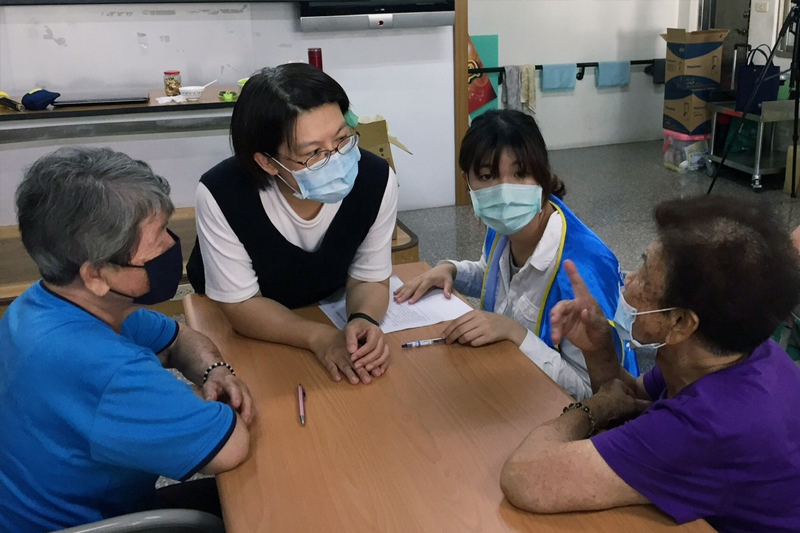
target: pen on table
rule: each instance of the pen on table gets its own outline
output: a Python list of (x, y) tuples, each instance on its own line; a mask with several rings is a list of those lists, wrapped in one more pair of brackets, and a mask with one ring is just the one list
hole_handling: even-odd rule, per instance
[(408, 342), (401, 345), (401, 348), (405, 348), (425, 346), (442, 343), (446, 342), (444, 338), (434, 338), (432, 339), (427, 339)]
[(298, 396), (298, 402), (300, 423), (304, 426), (306, 417), (305, 414), (305, 405), (306, 393), (304, 388), (302, 384), (298, 384), (297, 390)]

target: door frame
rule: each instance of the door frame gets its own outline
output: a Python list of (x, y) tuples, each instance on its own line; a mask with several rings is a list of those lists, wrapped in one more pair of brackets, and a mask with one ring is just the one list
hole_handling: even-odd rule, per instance
[(454, 54), (454, 141), (455, 151), (454, 155), (455, 165), (455, 205), (466, 205), (470, 203), (469, 193), (466, 184), (462, 178), (458, 162), (458, 158), (461, 142), (469, 126), (468, 95), (468, 0), (455, 0), (455, 21), (453, 34)]

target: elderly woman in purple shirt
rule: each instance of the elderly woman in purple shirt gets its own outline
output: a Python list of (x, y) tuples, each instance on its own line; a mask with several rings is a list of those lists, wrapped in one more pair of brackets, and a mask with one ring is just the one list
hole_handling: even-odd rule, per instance
[(800, 299), (800, 269), (795, 248), (767, 203), (706, 196), (661, 203), (656, 209), (657, 236), (644, 253), (644, 266), (628, 275), (613, 325), (638, 350), (656, 351), (656, 368), (636, 380), (618, 363), (607, 321), (572, 264), (565, 264), (577, 297), (559, 303), (551, 313), (554, 343), (565, 337), (584, 352), (595, 396), (565, 407), (563, 415), (533, 430), (508, 459), (501, 474), (501, 486), (508, 500), (518, 508), (543, 513), (602, 509), (619, 506), (652, 503), (681, 523), (703, 517), (722, 533), (800, 532), (800, 370), (769, 336)]

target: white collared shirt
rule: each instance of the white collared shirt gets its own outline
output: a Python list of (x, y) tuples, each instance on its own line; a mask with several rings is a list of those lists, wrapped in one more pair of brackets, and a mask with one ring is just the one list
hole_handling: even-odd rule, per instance
[[(546, 296), (545, 291), (555, 268), (562, 231), (562, 219), (557, 211), (550, 216), (541, 239), (532, 254), (512, 277), (512, 262), (509, 242), (500, 253), (499, 276), (496, 291), (495, 312), (508, 316), (526, 327), (528, 332), (519, 349), (577, 401), (592, 395), (590, 380), (582, 352), (566, 339), (561, 340), (560, 351), (552, 348), (538, 337), (536, 326), (540, 308)], [(480, 297), (487, 257), (483, 253), (480, 261), (450, 261), (457, 267), (457, 275), (453, 285), (456, 290), (472, 297)], [(548, 316), (541, 320), (549, 320)]]

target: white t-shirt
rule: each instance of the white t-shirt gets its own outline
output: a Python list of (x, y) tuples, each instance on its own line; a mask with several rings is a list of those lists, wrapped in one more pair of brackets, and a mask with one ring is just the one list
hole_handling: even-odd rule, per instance
[[(207, 296), (216, 301), (228, 303), (243, 302), (259, 292), (258, 277), (253, 268), (251, 258), (224, 216), (214, 197), (204, 184), (200, 183), (196, 193), (196, 213), (197, 233), (204, 264)], [(396, 219), (397, 203), (397, 180), (394, 171), (390, 168), (386, 187), (378, 214), (366, 237), (359, 247), (348, 271), (349, 276), (358, 280), (371, 282), (384, 280), (390, 277), (392, 271), (391, 256), (391, 241)], [(265, 190), (260, 191), (260, 199), (268, 218), (283, 237), (289, 242), (307, 252), (313, 252), (318, 249), (330, 224), (341, 206), (341, 201), (333, 204), (323, 204), (318, 214), (312, 220), (304, 220), (295, 213), (278, 189), (277, 185), (273, 184)]]

